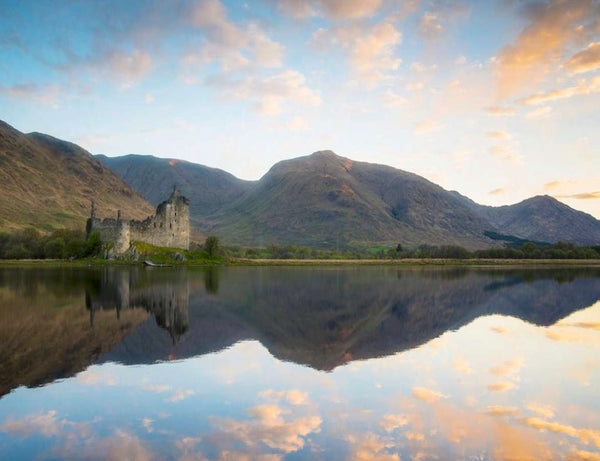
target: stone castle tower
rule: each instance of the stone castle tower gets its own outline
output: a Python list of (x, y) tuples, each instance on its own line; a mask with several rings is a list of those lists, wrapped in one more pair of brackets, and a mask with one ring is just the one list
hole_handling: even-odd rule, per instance
[(176, 185), (171, 195), (167, 200), (159, 204), (155, 216), (150, 216), (143, 221), (123, 220), (119, 210), (116, 220), (111, 218), (103, 219), (97, 219), (94, 205), (92, 201), (91, 215), (87, 222), (86, 229), (87, 236), (96, 231), (103, 243), (107, 245), (108, 256), (113, 256), (121, 254), (128, 250), (132, 242), (137, 241), (151, 244), (155, 246), (189, 249), (190, 228), (189, 223), (189, 200), (181, 195)]

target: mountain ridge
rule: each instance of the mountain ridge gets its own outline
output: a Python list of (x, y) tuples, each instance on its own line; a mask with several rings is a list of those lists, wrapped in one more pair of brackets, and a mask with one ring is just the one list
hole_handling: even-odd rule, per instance
[(91, 154), (75, 144), (45, 134), (34, 132), (26, 135), (4, 122), (0, 122), (0, 226), (0, 230), (13, 231), (31, 226), (45, 232), (64, 227), (83, 229), (90, 210), (91, 200), (95, 202), (99, 216), (115, 216), (119, 208), (125, 217), (140, 219), (153, 213), (153, 207), (113, 172)]
[[(327, 149), (307, 155), (277, 162), (257, 181), (243, 181), (229, 174), (228, 184), (244, 184), (217, 207), (198, 206), (192, 212), (192, 219), (204, 234), (219, 234), (227, 243), (263, 247), (272, 244), (290, 244), (313, 247), (342, 247), (401, 244), (414, 247), (424, 244), (443, 244), (458, 245), (473, 249), (493, 246), (499, 243), (485, 236), (484, 231), (508, 235), (527, 240), (554, 242), (567, 241), (579, 244), (600, 244), (600, 222), (589, 214), (576, 210), (549, 196), (535, 196), (515, 204), (496, 207), (479, 204), (456, 191), (448, 191), (421, 176), (389, 166), (351, 160)], [(125, 179), (136, 172), (129, 170), (126, 175), (117, 167), (114, 171)], [(108, 166), (118, 164), (118, 160), (102, 157)], [(187, 161), (187, 165), (202, 166)]]
[(502, 241), (495, 240), (496, 235), (541, 242), (565, 241), (581, 245), (600, 245), (600, 221), (590, 215), (574, 209), (549, 196), (531, 197), (516, 204), (494, 207), (479, 204), (455, 191), (450, 191), (416, 174), (384, 165), (353, 160), (326, 150), (278, 162), (258, 181), (244, 181), (223, 170), (181, 160), (135, 155), (118, 157), (94, 156), (76, 144), (37, 132), (25, 134), (0, 121), (0, 209), (0, 229), (12, 231), (32, 226), (46, 232), (60, 227), (83, 228), (93, 199), (99, 217), (114, 216), (119, 209), (127, 219), (142, 219), (154, 212), (153, 207), (145, 199), (155, 205), (168, 195), (175, 183), (191, 201), (191, 223), (195, 234), (218, 235), (225, 244), (260, 247), (288, 244), (315, 248), (346, 249), (401, 245), (410, 249), (425, 245), (458, 245), (472, 250), (502, 245)]

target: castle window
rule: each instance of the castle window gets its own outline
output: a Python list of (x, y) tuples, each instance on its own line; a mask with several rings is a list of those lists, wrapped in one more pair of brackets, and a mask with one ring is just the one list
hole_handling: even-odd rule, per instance
[(172, 229), (172, 223), (170, 223), (169, 226), (170, 229)]

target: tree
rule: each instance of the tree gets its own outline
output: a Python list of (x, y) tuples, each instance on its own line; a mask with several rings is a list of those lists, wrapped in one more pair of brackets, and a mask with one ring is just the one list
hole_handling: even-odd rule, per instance
[(89, 236), (85, 245), (85, 251), (84, 249), (85, 256), (94, 256), (100, 253), (101, 247), (102, 249), (102, 244), (101, 240), (97, 231), (93, 231)]
[(206, 252), (207, 252), (209, 257), (213, 258), (218, 256), (220, 252), (220, 242), (218, 237), (216, 236), (208, 236), (204, 244), (204, 248)]

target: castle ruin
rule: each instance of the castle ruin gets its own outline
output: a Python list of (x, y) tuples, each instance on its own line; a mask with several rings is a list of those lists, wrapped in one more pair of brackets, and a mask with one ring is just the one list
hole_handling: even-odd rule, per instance
[(97, 232), (101, 241), (107, 245), (107, 256), (111, 257), (122, 254), (128, 250), (132, 242), (137, 241), (146, 243), (156, 246), (189, 249), (190, 228), (189, 223), (189, 200), (181, 194), (175, 185), (171, 195), (167, 200), (159, 204), (155, 216), (150, 216), (143, 221), (129, 220), (122, 220), (119, 209), (116, 219), (112, 218), (99, 219), (95, 216), (95, 205), (92, 201), (91, 217), (87, 220), (86, 231), (87, 238), (93, 231)]

